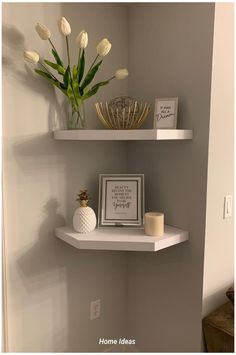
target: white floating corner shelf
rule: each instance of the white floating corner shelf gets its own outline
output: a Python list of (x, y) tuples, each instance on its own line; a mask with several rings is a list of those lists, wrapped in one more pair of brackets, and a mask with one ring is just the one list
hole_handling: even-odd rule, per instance
[(116, 140), (118, 141), (125, 140), (129, 141), (134, 140), (149, 140), (153, 141), (160, 140), (188, 140), (192, 139), (193, 135), (193, 130), (171, 129), (152, 129), (120, 130), (116, 130), (108, 129), (102, 130), (98, 129), (96, 130), (58, 130), (54, 131), (54, 138), (57, 140), (89, 140), (104, 141), (102, 140), (112, 141)]
[(122, 227), (109, 228), (111, 227), (95, 229), (92, 233), (84, 234), (76, 233), (72, 227), (68, 226), (56, 228), (55, 233), (58, 238), (78, 249), (107, 250), (134, 251), (151, 251), (153, 252), (161, 250), (186, 241), (190, 238), (188, 232), (172, 226), (165, 225), (164, 233), (162, 237), (151, 237), (144, 234), (144, 230), (141, 228), (134, 229)]

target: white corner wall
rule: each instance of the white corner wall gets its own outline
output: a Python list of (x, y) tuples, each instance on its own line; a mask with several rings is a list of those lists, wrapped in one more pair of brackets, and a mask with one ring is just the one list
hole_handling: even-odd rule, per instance
[(233, 196), (234, 190), (234, 184), (233, 180), (234, 172), (234, 158), (233, 154), (234, 142), (234, 39), (234, 3), (216, 3), (215, 8), (214, 43), (211, 94), (210, 128), (209, 141), (208, 175), (207, 186), (207, 200), (206, 223), (204, 266), (203, 299), (203, 317), (228, 300), (225, 295), (226, 289), (234, 283), (234, 226), (233, 217), (227, 219), (223, 219), (224, 196), (229, 195)]
[[(65, 15), (71, 23), (73, 32), (69, 39), (72, 50), (71, 56), (75, 60), (77, 52), (74, 45), (74, 39), (78, 32), (84, 28), (89, 31), (88, 57), (92, 59), (95, 55), (95, 44), (107, 35), (114, 44), (109, 58), (105, 58), (100, 78), (109, 77), (118, 67), (126, 67), (128, 63), (127, 20), (127, 10), (120, 5), (116, 4), (16, 3), (3, 3), (3, 10), (3, 134), (4, 154), (3, 158), (4, 216), (6, 254), (8, 338), (7, 350), (11, 352), (53, 352), (102, 351), (107, 347), (98, 345), (99, 337), (112, 338), (126, 335), (126, 254), (117, 252), (78, 251), (56, 239), (54, 235), (54, 227), (70, 223), (76, 203), (76, 195), (81, 188), (88, 188), (93, 198), (92, 205), (97, 211), (98, 174), (106, 172), (115, 173), (126, 172), (126, 145), (119, 142), (55, 142), (50, 132), (66, 114), (61, 105), (61, 97), (42, 79), (33, 74), (29, 66), (23, 62), (23, 49), (37, 50), (44, 56), (49, 57), (50, 45), (39, 38), (34, 28), (36, 22), (45, 23), (52, 31), (54, 44), (60, 53), (65, 52), (65, 44), (57, 29), (57, 19)], [(95, 100), (127, 92), (127, 81), (120, 82), (115, 81), (107, 87), (103, 87)], [(95, 322), (91, 322), (89, 316), (91, 300), (102, 299), (102, 317)], [(91, 125), (96, 127), (98, 121), (92, 110), (93, 98), (86, 106)]]

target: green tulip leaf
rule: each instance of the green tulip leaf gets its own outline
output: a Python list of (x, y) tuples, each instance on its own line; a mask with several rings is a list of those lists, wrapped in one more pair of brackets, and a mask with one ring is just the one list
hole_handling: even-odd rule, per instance
[(61, 66), (50, 61), (46, 60), (44, 60), (45, 63), (52, 68), (56, 70), (57, 70), (58, 73), (62, 75), (64, 75), (66, 70)]
[(60, 88), (66, 91), (66, 88), (64, 84), (60, 82)]
[(35, 69), (35, 72), (39, 75), (43, 77), (47, 80), (53, 85), (60, 89), (67, 97), (67, 92), (63, 86), (63, 84), (57, 80), (54, 79), (50, 74), (45, 72), (41, 70)]
[(70, 69), (69, 64), (65, 72), (63, 79), (64, 84), (66, 88), (68, 87), (70, 76)]
[(107, 80), (107, 81), (100, 82), (94, 85), (83, 97), (83, 99), (87, 99), (92, 96), (95, 95), (100, 87), (103, 86), (107, 85), (110, 81), (111, 80)]
[(78, 70), (78, 83), (80, 83), (82, 79), (84, 74), (85, 64), (85, 52), (83, 48), (82, 53), (82, 55), (81, 56), (79, 65)]
[(75, 99), (72, 87), (69, 81), (67, 89), (67, 95), (69, 99), (73, 106), (74, 105), (75, 105), (76, 102)]
[(78, 76), (77, 66), (75, 65), (74, 65), (72, 74), (73, 76), (72, 80), (72, 84), (75, 96), (77, 100), (79, 99), (80, 95), (79, 91)]
[(98, 70), (100, 65), (101, 65), (102, 61), (101, 59), (101, 61), (97, 63), (94, 67), (90, 69), (83, 82), (80, 88), (82, 92), (83, 92), (83, 91), (86, 87), (87, 86), (91, 83), (94, 78), (94, 77)]
[(73, 77), (73, 81), (77, 79), (78, 72), (77, 71), (77, 67), (75, 64), (73, 67), (72, 73)]
[(64, 67), (63, 63), (58, 54), (57, 51), (56, 52), (53, 48), (52, 51), (52, 53), (58, 65), (61, 65), (59, 66)]

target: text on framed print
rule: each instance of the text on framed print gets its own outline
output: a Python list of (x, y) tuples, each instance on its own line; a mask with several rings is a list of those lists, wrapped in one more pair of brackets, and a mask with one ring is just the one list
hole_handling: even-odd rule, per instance
[(143, 214), (144, 206), (143, 208), (144, 199), (143, 195), (144, 189), (144, 174), (132, 175), (126, 175), (122, 174), (114, 175), (109, 175), (101, 174), (99, 177), (99, 226), (105, 226), (114, 225), (141, 226), (143, 222)]
[(161, 129), (176, 129), (177, 125), (177, 119), (178, 103), (178, 99), (177, 97), (175, 98), (156, 98), (155, 100), (154, 121), (154, 128)]

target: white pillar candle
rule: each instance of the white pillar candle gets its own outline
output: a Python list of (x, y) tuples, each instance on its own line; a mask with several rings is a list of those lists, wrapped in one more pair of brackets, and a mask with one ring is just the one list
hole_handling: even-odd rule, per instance
[(159, 212), (147, 212), (149, 213), (145, 213), (144, 224), (145, 234), (149, 235), (150, 236), (154, 236), (159, 237), (163, 235), (164, 231), (164, 214)]

